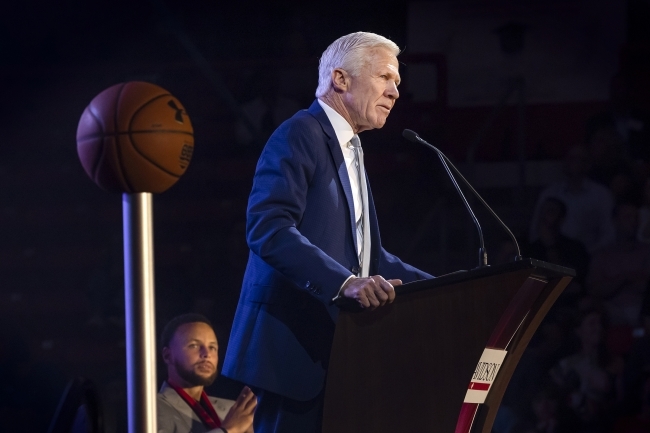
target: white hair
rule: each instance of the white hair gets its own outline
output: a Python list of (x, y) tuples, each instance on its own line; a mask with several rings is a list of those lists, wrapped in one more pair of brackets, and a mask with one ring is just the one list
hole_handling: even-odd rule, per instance
[(380, 35), (367, 32), (356, 32), (341, 37), (334, 41), (323, 53), (319, 62), (319, 80), (316, 95), (317, 98), (324, 96), (330, 89), (332, 77), (332, 71), (337, 68), (341, 68), (353, 76), (358, 76), (367, 61), (368, 50), (375, 48), (384, 48), (390, 51), (393, 55), (397, 56), (400, 51), (399, 47), (392, 41)]

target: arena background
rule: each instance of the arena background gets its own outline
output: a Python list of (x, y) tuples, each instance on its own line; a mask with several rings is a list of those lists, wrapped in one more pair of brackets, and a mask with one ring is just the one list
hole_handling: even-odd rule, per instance
[[(650, 109), (649, 2), (644, 0), (612, 1), (603, 0), (374, 2), (317, 2), (291, 1), (263, 2), (79, 0), (55, 2), (10, 0), (0, 14), (0, 301), (0, 426), (2, 431), (45, 432), (66, 383), (75, 376), (88, 377), (98, 385), (104, 405), (107, 432), (126, 432), (125, 371), (121, 196), (100, 191), (85, 174), (76, 155), (75, 133), (80, 114), (94, 96), (112, 84), (134, 80), (149, 81), (167, 89), (183, 102), (194, 126), (196, 144), (192, 163), (183, 178), (169, 191), (154, 198), (157, 326), (177, 314), (190, 311), (202, 312), (215, 322), (223, 358), (246, 260), (245, 207), (258, 154), (270, 130), (265, 118), (256, 137), (251, 137), (239, 114), (242, 107), (253, 111), (266, 100), (277, 101), (272, 126), (296, 108), (305, 108), (312, 102), (319, 54), (338, 36), (361, 29), (388, 36), (403, 48), (401, 97), (383, 130), (364, 133), (362, 139), (386, 249), (435, 275), (476, 266), (476, 233), (434, 155), (401, 139), (401, 130), (409, 127), (443, 150), (470, 173), (474, 183), (519, 237), (525, 235), (538, 190), (560, 176), (560, 159), (568, 147), (584, 141), (586, 119), (606, 109), (612, 76), (624, 72), (632, 85), (636, 108)], [(500, 251), (505, 234), (480, 210), (492, 264), (513, 257)], [(239, 386), (221, 377), (211, 391), (234, 396)], [(517, 163), (522, 142), (529, 170), (526, 183), (519, 182)], [(485, 123), (502, 98), (506, 101), (491, 123)], [(527, 86), (523, 100), (515, 89), (522, 78)]]

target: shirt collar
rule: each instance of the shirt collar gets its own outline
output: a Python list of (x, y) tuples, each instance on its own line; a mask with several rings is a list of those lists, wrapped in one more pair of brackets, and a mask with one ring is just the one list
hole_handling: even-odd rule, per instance
[(346, 146), (347, 144), (354, 135), (353, 129), (349, 123), (337, 112), (323, 101), (318, 98), (318, 102), (325, 112), (334, 130), (340, 145), (342, 147)]

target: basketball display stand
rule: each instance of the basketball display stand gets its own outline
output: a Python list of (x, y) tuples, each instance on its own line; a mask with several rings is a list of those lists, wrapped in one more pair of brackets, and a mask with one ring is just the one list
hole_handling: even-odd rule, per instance
[(82, 165), (89, 177), (105, 191), (122, 193), (123, 213), (127, 382), (128, 433), (157, 433), (156, 400), (157, 394), (154, 263), (152, 193), (161, 193), (173, 185), (186, 170), (191, 160), (194, 146), (192, 125), (182, 104), (165, 89), (150, 83), (133, 81), (114, 85), (99, 93), (84, 110), (77, 129), (77, 152)]
[(124, 265), (125, 277), (125, 299), (127, 378), (128, 428), (129, 433), (143, 432), (152, 433), (157, 432), (156, 405), (157, 381), (155, 331), (155, 303), (152, 193), (124, 193), (122, 198), (123, 208)]

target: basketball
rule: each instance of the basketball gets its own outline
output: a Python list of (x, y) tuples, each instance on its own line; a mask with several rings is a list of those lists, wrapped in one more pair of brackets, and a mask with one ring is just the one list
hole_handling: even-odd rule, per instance
[(154, 84), (143, 82), (126, 82), (109, 87), (95, 97), (84, 111), (79, 122), (76, 139), (78, 156), (88, 176), (103, 189), (112, 192), (138, 193), (143, 192), (160, 193), (172, 186), (186, 170), (191, 160), (194, 146), (193, 129), (189, 118), (182, 104), (166, 90)]

